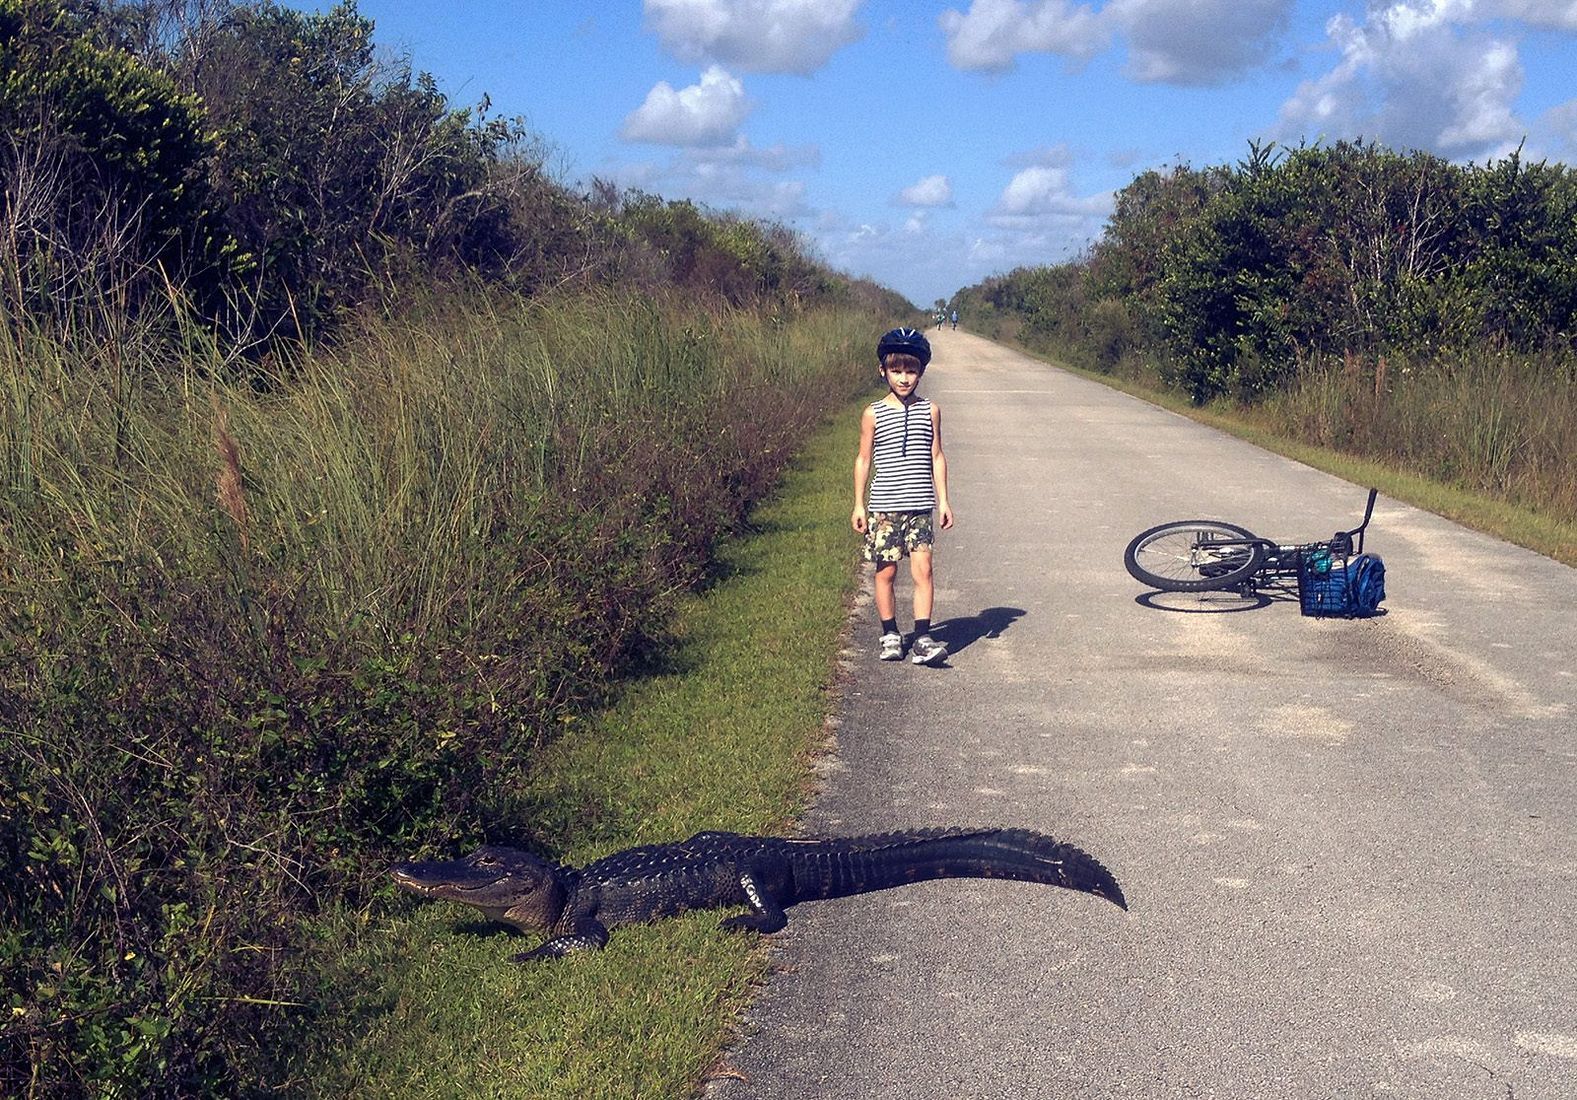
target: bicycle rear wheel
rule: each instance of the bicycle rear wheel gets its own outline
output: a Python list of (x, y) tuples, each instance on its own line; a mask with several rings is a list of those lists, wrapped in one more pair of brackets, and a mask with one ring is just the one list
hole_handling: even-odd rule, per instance
[(1236, 525), (1211, 520), (1191, 520), (1163, 524), (1139, 533), (1125, 549), (1124, 564), (1130, 574), (1142, 583), (1163, 591), (1188, 592), (1235, 588), (1252, 576), (1260, 566), (1265, 556), (1265, 546), (1253, 533)]

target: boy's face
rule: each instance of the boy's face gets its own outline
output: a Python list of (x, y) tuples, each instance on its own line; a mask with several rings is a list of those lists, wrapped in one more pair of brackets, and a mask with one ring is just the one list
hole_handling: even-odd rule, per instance
[(923, 368), (917, 368), (907, 365), (898, 364), (891, 366), (883, 366), (882, 371), (883, 377), (894, 394), (901, 398), (906, 397), (916, 389), (923, 375)]

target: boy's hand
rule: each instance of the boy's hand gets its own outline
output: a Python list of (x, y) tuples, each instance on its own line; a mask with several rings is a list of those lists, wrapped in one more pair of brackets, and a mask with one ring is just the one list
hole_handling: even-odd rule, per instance
[(948, 506), (944, 505), (939, 508), (940, 528), (946, 530), (950, 529), (954, 524), (954, 517), (952, 509)]
[(866, 533), (867, 523), (865, 511), (860, 508), (856, 508), (851, 515), (851, 524), (855, 532), (862, 534)]

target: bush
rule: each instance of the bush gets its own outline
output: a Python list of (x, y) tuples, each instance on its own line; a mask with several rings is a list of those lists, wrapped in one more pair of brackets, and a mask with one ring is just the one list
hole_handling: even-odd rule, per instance
[(179, 92), (172, 80), (119, 49), (96, 41), (92, 29), (59, 0), (0, 0), (0, 128), (7, 136), (0, 153), (0, 273), (11, 312), (84, 320), (106, 300), (133, 312), (150, 296), (162, 302), (172, 284), (211, 304), (227, 275), (234, 247), (220, 231), (203, 172), (214, 149), (202, 131), (202, 114), (196, 98)]
[(370, 323), (346, 349), (294, 360), (262, 391), (144, 369), (120, 376), (84, 358), (92, 348), (38, 337), (0, 350), (0, 462), (16, 488), (0, 499), (0, 534), (12, 549), (0, 571), (0, 929), (0, 992), (10, 1013), (0, 1055), (0, 1091), (40, 1087), (52, 1095), (241, 1094), (276, 1085), (292, 1032), (344, 1007), (320, 982), (318, 916), (328, 905), (365, 909), (391, 860), (479, 838), (546, 741), (660, 645), (672, 599), (705, 579), (713, 550), (774, 482), (802, 434), (867, 380), (865, 345), (878, 323), (856, 314), (778, 319), (617, 297), (531, 302), (495, 296), (431, 297), (405, 320)]
[[(519, 125), (453, 111), (429, 78), (373, 60), (370, 25), (349, 3), (312, 15), (268, 3), (183, 7), (0, 0), (0, 116), (14, 131), (0, 229), (0, 770), (0, 1092), (109, 1096), (261, 1093), (283, 1085), (279, 1051), (338, 1002), (322, 985), (322, 911), (373, 909), (373, 887), (392, 858), (480, 836), (533, 754), (659, 647), (673, 598), (705, 579), (717, 541), (738, 528), (819, 416), (869, 379), (869, 336), (909, 310), (895, 294), (826, 270), (791, 231), (606, 188), (584, 198), (551, 181)], [(153, 30), (156, 10), (218, 14), (175, 45)]]
[(1527, 354), (1558, 347), (1570, 355), (1577, 326), (1577, 176), (1568, 167), (1523, 163), (1518, 153), (1484, 166), (1456, 166), (1423, 152), (1398, 153), (1371, 143), (1343, 141), (1289, 150), (1255, 144), (1240, 165), (1143, 173), (1119, 193), (1106, 233), (1087, 255), (1057, 266), (1023, 269), (959, 292), (962, 300), (984, 299), (1000, 316), (1016, 318), (1025, 339), (1074, 358), (1109, 362), (1114, 355), (1112, 317), (1083, 320), (1089, 302), (1119, 302), (1128, 307), (1129, 330), (1170, 383), (1201, 404), (1220, 397), (1254, 403), (1293, 384), (1304, 361), (1321, 356), (1459, 354), (1487, 344)]

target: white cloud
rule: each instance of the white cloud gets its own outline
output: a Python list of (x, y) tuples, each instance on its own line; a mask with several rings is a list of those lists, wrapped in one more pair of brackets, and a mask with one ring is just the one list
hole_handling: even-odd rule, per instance
[(966, 254), (966, 266), (975, 280), (1008, 267), (1059, 263), (1076, 255), (1099, 236), (1113, 206), (1114, 196), (1110, 193), (1079, 195), (1073, 183), (1074, 156), (1066, 146), (1040, 149), (1012, 159), (1011, 163), (1021, 163), (984, 219), (991, 231), (972, 239)]
[(1577, 30), (1577, 0), (1485, 0), (1482, 4), (1485, 14), (1520, 20), (1539, 27), (1563, 30)]
[(1553, 147), (1557, 152), (1557, 156), (1569, 163), (1577, 160), (1577, 98), (1548, 110), (1540, 119), (1539, 129), (1543, 143)]
[(1397, 147), (1422, 149), (1465, 160), (1501, 156), (1516, 146), (1527, 130), (1512, 111), (1524, 79), (1516, 45), (1470, 24), (1485, 14), (1470, 0), (1387, 0), (1372, 7), (1362, 25), (1342, 13), (1328, 21), (1326, 31), (1340, 54), (1339, 62), (1323, 76), (1303, 83), (1282, 107), (1277, 134), (1285, 140), (1308, 140), (1320, 137), (1372, 138)]
[(965, 13), (950, 9), (938, 21), (947, 40), (949, 59), (956, 68), (1001, 71), (1011, 69), (1020, 53), (1051, 53), (1083, 61), (1107, 49), (1118, 38), (1126, 39), (1129, 49), (1128, 74), (1137, 81), (1195, 85), (1220, 83), (1272, 60), (1295, 0), (1112, 0), (1099, 10), (1088, 4), (1075, 6), (1072, 0), (973, 0)]
[(699, 84), (676, 91), (666, 82), (660, 82), (651, 89), (642, 105), (625, 119), (620, 133), (625, 140), (677, 146), (709, 146), (726, 145), (736, 140), (737, 128), (751, 110), (741, 82), (715, 64), (702, 73)]
[(955, 234), (937, 234), (925, 221), (910, 217), (901, 225), (826, 219), (814, 226), (817, 251), (832, 266), (851, 275), (868, 277), (907, 296), (911, 302), (927, 304), (974, 280), (964, 265), (965, 241)]
[(1372, 0), (1368, 7), (1372, 22), (1382, 27), (1391, 38), (1399, 42), (1406, 42), (1428, 34), (1442, 26), (1472, 21), (1476, 0)]
[(622, 186), (639, 188), (671, 200), (688, 199), (715, 210), (732, 212), (746, 218), (785, 222), (813, 216), (818, 212), (807, 204), (807, 183), (798, 179), (760, 179), (734, 165), (718, 162), (694, 162), (679, 156), (665, 165), (647, 164), (620, 164), (609, 170), (606, 176)]
[(753, 146), (745, 136), (741, 134), (736, 136), (731, 144), (697, 147), (686, 150), (684, 156), (688, 162), (695, 165), (706, 164), (727, 165), (779, 173), (803, 167), (819, 167), (822, 154), (818, 146), (787, 146), (780, 143), (760, 148)]
[(947, 175), (936, 174), (925, 177), (900, 192), (895, 200), (898, 205), (916, 207), (944, 207), (953, 205), (953, 192), (951, 183)]
[(600, 174), (624, 186), (653, 192), (672, 199), (691, 199), (712, 208), (734, 212), (746, 217), (780, 221), (814, 215), (806, 200), (807, 182), (796, 178), (763, 178), (761, 172), (785, 173), (800, 167), (815, 167), (820, 155), (816, 147), (773, 147), (755, 150), (742, 136), (729, 146), (681, 148), (664, 164), (620, 162)]
[[(1021, 54), (1050, 53), (1081, 63), (1118, 44), (1127, 48), (1126, 74), (1136, 82), (1199, 86), (1223, 84), (1254, 70), (1276, 64), (1297, 0), (1109, 0), (1098, 6), (1073, 0), (971, 0), (966, 10), (947, 9), (939, 18), (950, 62), (959, 69), (1003, 72), (1013, 68)], [(1577, 0), (1367, 0), (1361, 15), (1337, 14), (1326, 27), (1344, 53), (1338, 70), (1362, 72), (1374, 95), (1406, 115), (1406, 108), (1393, 103), (1404, 90), (1446, 94), (1457, 117), (1435, 119), (1437, 138), (1460, 146), (1496, 144), (1509, 119), (1508, 90), (1521, 82), (1521, 67), (1512, 35), (1528, 28), (1577, 32)], [(1333, 74), (1305, 85), (1297, 99), (1319, 99), (1323, 111), (1342, 111), (1341, 81)], [(1424, 60), (1445, 66), (1428, 80)], [(1399, 132), (1415, 129), (1397, 121)]]
[(1027, 228), (1035, 224), (1052, 222), (1083, 223), (1104, 219), (1111, 211), (1113, 198), (1108, 194), (1080, 197), (1073, 192), (1068, 168), (1054, 165), (1035, 165), (1019, 170), (1006, 186), (987, 218), (992, 225), (1013, 228)]
[(1024, 169), (1015, 174), (1000, 196), (995, 213), (1000, 216), (1014, 216), (1031, 215), (1048, 212), (1058, 203), (1067, 197), (1067, 171), (1061, 168), (1037, 166)]
[(1038, 166), (1047, 167), (1067, 168), (1073, 165), (1075, 159), (1069, 146), (1063, 142), (1057, 145), (1036, 147), (1027, 151), (1011, 154), (1003, 159), (1004, 165), (1015, 168), (1034, 167)]
[(947, 40), (948, 59), (956, 68), (1002, 72), (1013, 68), (1018, 54), (1036, 52), (1055, 53), (1075, 60), (1087, 60), (1108, 46), (1110, 35), (1101, 16), (1087, 4), (1076, 7), (1066, 0), (973, 0), (965, 13), (950, 9), (942, 13), (938, 22)]
[(1438, 134), (1438, 144), (1446, 151), (1505, 150), (1521, 136), (1524, 129), (1513, 115), (1512, 103), (1521, 90), (1523, 75), (1516, 47), (1509, 43), (1492, 41), (1483, 46), (1475, 68), (1464, 73), (1454, 90), (1455, 118)]
[(863, 0), (643, 0), (647, 26), (657, 34), (665, 49), (685, 61), (712, 60), (746, 71), (808, 74), (823, 65), (838, 49), (859, 39), (864, 31), (853, 19)]
[(806, 216), (813, 212), (806, 202), (806, 183), (802, 180), (759, 181), (738, 173), (722, 171), (699, 175), (688, 193), (700, 201), (736, 212), (747, 218), (782, 221)]
[(1272, 61), (1293, 7), (1293, 0), (1112, 0), (1103, 15), (1123, 31), (1129, 45), (1128, 73), (1139, 82), (1193, 85), (1216, 85)]
[(1035, 223), (1026, 228), (944, 229), (930, 221), (924, 208), (909, 213), (900, 224), (857, 222), (827, 210), (808, 226), (819, 253), (833, 266), (852, 275), (867, 275), (922, 305), (950, 297), (959, 288), (1017, 266), (1054, 264), (1074, 257), (1098, 235), (1100, 219)]

